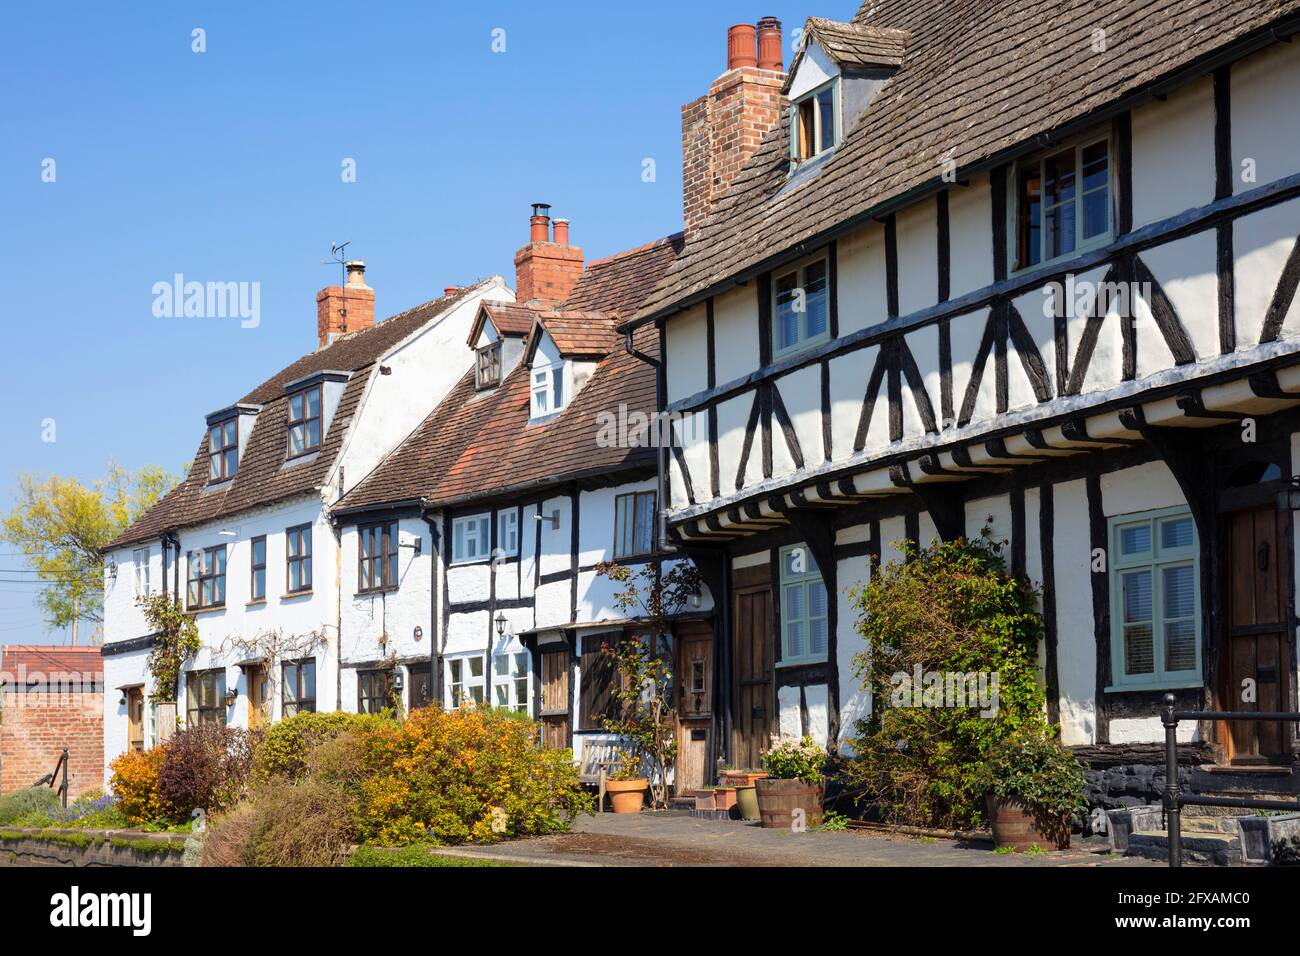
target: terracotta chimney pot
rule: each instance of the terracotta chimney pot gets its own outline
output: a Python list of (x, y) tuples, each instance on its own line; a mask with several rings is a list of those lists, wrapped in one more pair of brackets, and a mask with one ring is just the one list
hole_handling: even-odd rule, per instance
[(556, 244), (565, 246), (569, 245), (569, 220), (557, 218), (552, 220), (554, 234), (552, 239)]
[(759, 69), (781, 72), (783, 68), (782, 49), (782, 29), (780, 20), (775, 17), (769, 16), (760, 19), (757, 25), (758, 41), (758, 53), (757, 64)]
[(751, 24), (738, 24), (730, 27), (727, 34), (728, 44), (728, 70), (744, 67), (754, 67), (758, 65), (758, 60), (756, 54), (756, 27)]

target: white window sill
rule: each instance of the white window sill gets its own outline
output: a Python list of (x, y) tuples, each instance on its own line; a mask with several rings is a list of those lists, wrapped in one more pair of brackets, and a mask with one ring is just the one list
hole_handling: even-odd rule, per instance
[(774, 668), (778, 668), (825, 664), (829, 661), (826, 656), (821, 656), (817, 657), (805, 657), (790, 659), (784, 659), (775, 663)]
[(1151, 691), (1162, 691), (1192, 689), (1202, 689), (1205, 685), (1201, 677), (1190, 678), (1171, 678), (1161, 682), (1138, 684), (1111, 685), (1104, 688), (1104, 693), (1127, 693)]

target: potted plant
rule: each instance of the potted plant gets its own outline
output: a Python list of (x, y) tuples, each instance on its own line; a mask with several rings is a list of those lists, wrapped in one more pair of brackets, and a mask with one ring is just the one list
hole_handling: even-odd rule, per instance
[(617, 767), (606, 779), (605, 788), (610, 797), (614, 813), (638, 813), (642, 810), (645, 794), (649, 785), (648, 779), (641, 774), (640, 761), (630, 756), (624, 756)]
[(763, 770), (743, 769), (727, 769), (719, 771), (719, 781), (720, 785), (739, 787), (753, 787), (756, 780), (767, 775)]
[(821, 825), (825, 784), (823, 772), (828, 753), (809, 736), (799, 741), (785, 737), (775, 740), (770, 749), (763, 754), (762, 761), (766, 774), (755, 781), (758, 808), (762, 827), (776, 829), (790, 827), (798, 814), (802, 812), (804, 827), (811, 829)]
[(1072, 816), (1086, 809), (1086, 778), (1079, 763), (1045, 728), (1038, 726), (1018, 730), (994, 746), (976, 773), (976, 784), (986, 792), (987, 811), (996, 847), (1027, 850), (1034, 846), (1044, 849), (1065, 849), (1069, 847)]
[(715, 807), (714, 787), (704, 787), (696, 790), (694, 794), (695, 808), (698, 811), (712, 811)]

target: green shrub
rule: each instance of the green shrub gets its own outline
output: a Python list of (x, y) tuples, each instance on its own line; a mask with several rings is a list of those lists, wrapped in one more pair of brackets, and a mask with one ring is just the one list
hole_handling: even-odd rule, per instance
[(486, 708), (445, 711), (435, 707), (417, 710), (404, 722), (373, 723), (357, 734), (365, 776), (361, 784), (359, 828), (365, 840), (387, 846), (429, 842), (487, 842), (511, 836), (563, 831), (579, 812), (592, 812), (592, 800), (581, 788), (570, 751), (539, 747), (537, 725)]
[(339, 866), (345, 863), (356, 838), (355, 801), (340, 789), (319, 781), (308, 779), (295, 783), (278, 780), (257, 787), (248, 800), (213, 820), (204, 839), (200, 858), (202, 866), (254, 866), (258, 867)]
[(366, 846), (358, 847), (346, 864), (350, 867), (498, 867), (511, 865), (500, 861), (481, 860), (434, 854), (427, 846), (411, 845), (403, 848), (390, 850)]
[(1082, 812), (1087, 808), (1086, 791), (1087, 781), (1082, 767), (1072, 754), (1055, 739), (1036, 728), (1027, 727), (998, 742), (975, 774), (975, 787), (1000, 799), (1018, 801), (1029, 811), (1050, 816), (1064, 816)]
[(392, 718), (336, 712), (317, 713), (301, 713), (278, 722), (269, 728), (255, 749), (253, 760), (252, 779), (261, 784), (279, 777), (293, 782), (302, 779), (308, 772), (307, 757), (315, 747), (346, 732), (385, 722), (392, 723)]
[(175, 819), (188, 820), (196, 810), (217, 812), (233, 804), (243, 792), (252, 762), (252, 740), (248, 731), (217, 724), (200, 724), (179, 731), (162, 747), (163, 757), (158, 772), (158, 792), (161, 799), (172, 811)]
[(60, 808), (60, 799), (54, 789), (44, 786), (23, 788), (0, 797), (0, 825), (13, 825), (23, 818), (35, 815), (48, 815)]
[[(999, 545), (989, 540), (986, 532), (981, 540), (934, 543), (923, 550), (905, 542), (906, 561), (892, 563), (876, 572), (868, 584), (852, 589), (851, 600), (857, 616), (855, 627), (868, 646), (854, 657), (855, 672), (872, 695), (872, 714), (857, 724), (852, 746), (858, 755), (844, 766), (845, 781), (885, 820), (916, 825), (964, 828), (978, 825), (984, 817), (984, 791), (976, 773), (994, 746), (1023, 726), (1045, 727), (1045, 697), (1038, 682), (1037, 653), (1043, 625), (1029, 583), (1008, 573)], [(919, 707), (912, 690), (915, 674), (936, 675), (946, 688), (949, 676), (984, 672), (997, 678), (994, 706), (948, 706), (954, 702), (927, 696), (938, 688), (924, 679), (916, 691), (922, 699)]]

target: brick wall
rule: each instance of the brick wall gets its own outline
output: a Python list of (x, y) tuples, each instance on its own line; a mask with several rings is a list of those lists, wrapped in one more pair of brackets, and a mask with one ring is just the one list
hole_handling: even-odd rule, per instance
[(765, 135), (780, 123), (785, 100), (780, 91), (784, 80), (784, 73), (749, 67), (739, 67), (728, 71), (714, 81), (709, 93), (682, 107), (683, 177), (683, 210), (686, 229), (691, 232), (707, 217), (713, 205), (726, 191), (744, 166), (758, 149)]
[(584, 255), (581, 248), (552, 242), (531, 242), (520, 249), (515, 257), (516, 275), (516, 300), (521, 303), (533, 301), (555, 304), (567, 299), (582, 274)]

